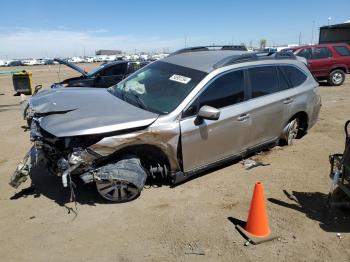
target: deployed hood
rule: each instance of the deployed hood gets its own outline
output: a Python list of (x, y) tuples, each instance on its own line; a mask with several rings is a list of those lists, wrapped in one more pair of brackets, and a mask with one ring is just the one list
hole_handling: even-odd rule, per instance
[(159, 115), (139, 108), (120, 99), (109, 93), (107, 89), (93, 88), (63, 88), (61, 89), (54, 89), (41, 91), (30, 99), (30, 107), (35, 113), (42, 116), (40, 119), (40, 126), (46, 131), (57, 137), (63, 137), (85, 135), (106, 133), (125, 130), (129, 129), (146, 127), (153, 123)]
[(53, 60), (61, 64), (63, 64), (77, 71), (85, 77), (89, 76), (88, 75), (87, 72), (86, 72), (80, 67), (73, 63), (69, 62), (66, 60), (61, 59), (57, 58), (54, 58)]

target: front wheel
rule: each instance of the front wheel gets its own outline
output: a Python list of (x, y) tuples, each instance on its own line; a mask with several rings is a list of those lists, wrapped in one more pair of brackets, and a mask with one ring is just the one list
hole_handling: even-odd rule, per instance
[(345, 75), (344, 71), (340, 70), (341, 69), (338, 69), (334, 70), (329, 74), (328, 83), (333, 86), (338, 86), (342, 85), (345, 80)]
[(132, 157), (133, 158), (123, 159), (115, 163), (109, 164), (98, 169), (96, 176), (99, 178), (96, 182), (96, 187), (99, 194), (104, 198), (108, 200), (113, 202), (117, 202), (121, 203), (133, 200), (139, 196), (143, 188), (147, 178), (147, 174), (145, 170), (141, 165), (140, 159)]

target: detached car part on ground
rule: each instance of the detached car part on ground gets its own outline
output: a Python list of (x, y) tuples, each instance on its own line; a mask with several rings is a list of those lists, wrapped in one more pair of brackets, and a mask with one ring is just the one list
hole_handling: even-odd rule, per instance
[(73, 63), (69, 62), (66, 60), (56, 58), (54, 61), (67, 66), (80, 73), (82, 76), (66, 79), (53, 85), (53, 87), (57, 87), (61, 86), (68, 87), (96, 87), (107, 88), (118, 83), (132, 73), (136, 71), (149, 63), (149, 61), (116, 61), (102, 64), (89, 72), (85, 72), (85, 70)]
[(115, 86), (108, 89), (86, 88), (64, 88), (41, 91), (30, 99), (29, 111), (33, 118), (30, 137), (34, 145), (12, 177), (10, 184), (16, 187), (28, 177), (34, 165), (40, 162), (45, 165), (50, 172), (61, 177), (63, 186), (71, 186), (71, 177), (77, 175), (86, 183), (95, 182), (101, 196), (111, 201), (122, 202), (134, 199), (139, 195), (146, 181), (154, 180), (176, 184), (204, 170), (280, 142), (291, 144), (295, 138), (299, 137), (316, 123), (321, 104), (317, 83), (306, 66), (292, 55), (277, 53), (267, 56), (239, 51), (201, 47), (181, 50), (163, 60), (152, 63), (133, 74)]

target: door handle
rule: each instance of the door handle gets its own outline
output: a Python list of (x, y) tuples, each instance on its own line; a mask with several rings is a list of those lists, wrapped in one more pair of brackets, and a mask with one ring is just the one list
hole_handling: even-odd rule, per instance
[(249, 118), (250, 117), (249, 114), (244, 114), (240, 115), (237, 119), (239, 121), (243, 121)]
[(292, 103), (294, 99), (292, 98), (288, 98), (283, 101), (284, 104), (288, 104)]

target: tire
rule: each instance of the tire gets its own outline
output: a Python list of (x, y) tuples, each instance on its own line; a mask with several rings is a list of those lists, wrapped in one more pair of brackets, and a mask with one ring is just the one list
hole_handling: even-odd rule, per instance
[(329, 75), (328, 79), (328, 83), (332, 86), (339, 86), (343, 84), (345, 80), (345, 75), (344, 71), (340, 69), (335, 69), (337, 70), (333, 70)]
[(122, 159), (115, 163), (108, 164), (98, 169), (96, 175), (98, 178), (96, 181), (96, 187), (99, 194), (104, 198), (110, 201), (120, 203), (127, 202), (136, 199), (140, 194), (143, 188), (147, 178), (147, 173), (144, 168), (143, 168), (139, 159), (135, 157), (130, 157), (132, 158)]
[(288, 145), (289, 146), (293, 144), (294, 140), (295, 139), (297, 138), (300, 131), (300, 122), (299, 118), (293, 118), (288, 122), (283, 131), (283, 134), (282, 141), (284, 145)]

